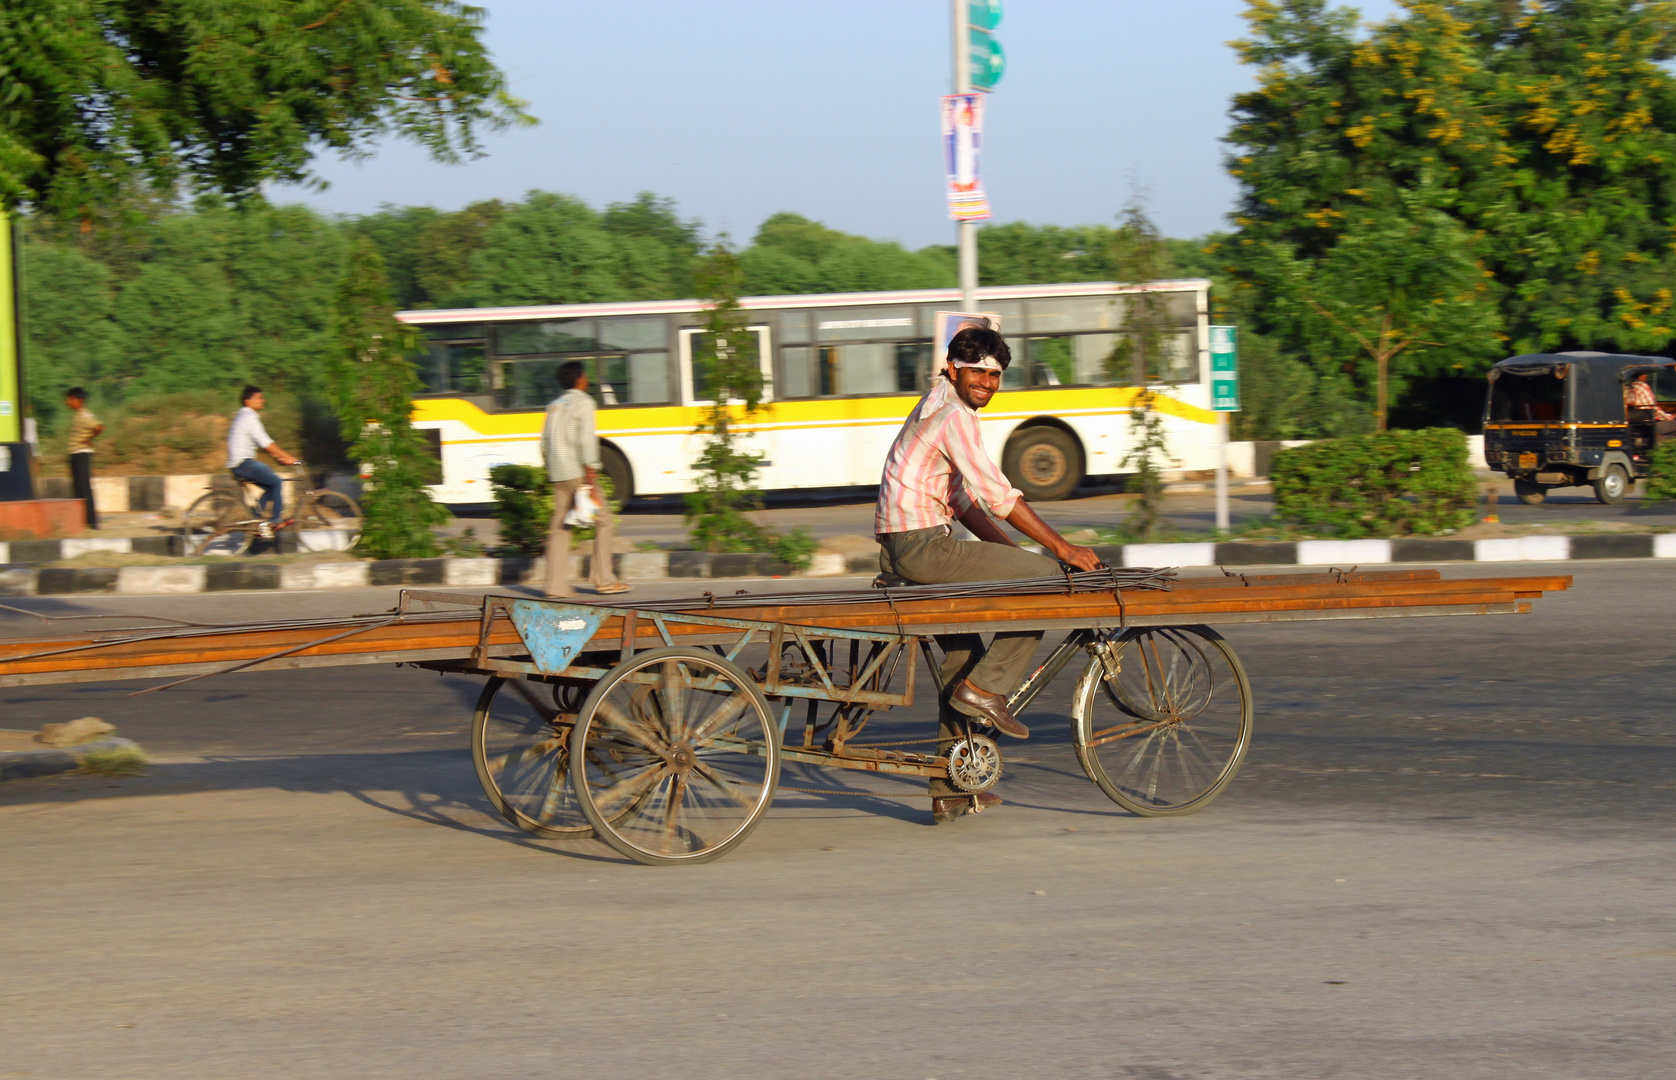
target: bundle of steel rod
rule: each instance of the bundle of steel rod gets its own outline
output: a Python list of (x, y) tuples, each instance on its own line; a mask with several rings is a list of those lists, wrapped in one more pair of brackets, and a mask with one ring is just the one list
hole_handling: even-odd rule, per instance
[[(1039, 595), (1062, 595), (1133, 590), (1168, 590), (1176, 576), (1175, 570), (1154, 568), (1102, 568), (1091, 571), (1069, 571), (1058, 576), (932, 585), (907, 585), (860, 590), (801, 593), (750, 593), (742, 591), (725, 596), (707, 592), (700, 598), (646, 601), (642, 600), (620, 605), (641, 610), (686, 611), (773, 606), (868, 604), (883, 601), (950, 600)], [(594, 606), (620, 606), (598, 603)]]

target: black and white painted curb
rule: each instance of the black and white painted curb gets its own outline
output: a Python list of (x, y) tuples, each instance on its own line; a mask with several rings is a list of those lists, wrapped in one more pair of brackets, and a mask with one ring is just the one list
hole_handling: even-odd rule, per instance
[[(233, 561), (208, 565), (59, 568), (12, 568), (0, 570), (0, 596), (38, 596), (90, 594), (159, 595), (258, 590), (300, 590), (386, 586), (439, 586), (485, 587), (541, 583), (544, 570), (542, 559), (437, 558), (366, 561), (267, 563)], [(1676, 558), (1676, 533), (1655, 534), (1545, 535), (1479, 540), (1423, 538), (1265, 542), (1240, 541), (1160, 544), (1096, 545), (1094, 549), (1110, 565), (1174, 567), (1309, 566), (1369, 566), (1394, 563), (1560, 561), (1590, 559)], [(828, 577), (877, 574), (877, 555), (816, 552), (811, 567), (801, 572), (769, 555), (666, 551), (621, 553), (613, 559), (618, 578), (628, 582), (777, 577)], [(587, 580), (591, 557), (573, 553), (571, 580)]]

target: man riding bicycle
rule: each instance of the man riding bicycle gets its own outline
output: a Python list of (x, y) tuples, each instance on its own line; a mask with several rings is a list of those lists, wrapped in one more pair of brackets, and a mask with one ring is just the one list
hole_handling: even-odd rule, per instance
[(290, 522), (281, 520), (284, 504), (282, 479), (268, 466), (255, 458), (259, 451), (265, 451), (281, 465), (292, 466), (300, 464), (299, 460), (284, 451), (269, 437), (258, 414), (265, 406), (265, 396), (261, 388), (247, 384), (241, 397), (242, 407), (233, 418), (228, 434), (228, 467), (236, 478), (256, 485), (264, 492), (257, 506), (271, 504), (268, 526), (271, 535), (284, 529)]

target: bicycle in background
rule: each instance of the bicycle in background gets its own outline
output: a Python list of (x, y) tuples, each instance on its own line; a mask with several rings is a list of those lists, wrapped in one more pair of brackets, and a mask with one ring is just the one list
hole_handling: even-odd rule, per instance
[[(247, 553), (256, 541), (277, 539), (268, 515), (258, 511), (261, 489), (234, 476), (235, 487), (215, 489), (196, 500), (186, 512), (182, 528), (185, 552), (188, 556), (211, 554), (235, 556)], [(302, 481), (302, 490), (295, 493), (281, 516), (281, 532), (295, 535), (299, 551), (317, 552), (353, 549), (361, 536), (362, 512), (356, 501), (341, 492), (313, 487), (306, 465), (299, 462), (290, 476), (282, 475), (288, 489), (294, 481)]]

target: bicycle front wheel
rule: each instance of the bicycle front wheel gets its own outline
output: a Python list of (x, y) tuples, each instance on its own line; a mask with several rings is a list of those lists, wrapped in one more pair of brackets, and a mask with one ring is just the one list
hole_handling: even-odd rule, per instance
[(1075, 752), (1088, 777), (1121, 807), (1140, 816), (1171, 816), (1197, 811), (1217, 796), (1237, 772), (1251, 738), (1254, 711), (1248, 679), (1234, 651), (1220, 635), (1206, 626), (1128, 629), (1114, 641), (1091, 643), (1091, 663), (1078, 684), (1073, 710)]
[(309, 496), (300, 509), (294, 525), (300, 551), (314, 551), (351, 550), (360, 539), (362, 528), (362, 512), (357, 503), (348, 496), (336, 491), (318, 491)]
[(197, 498), (183, 517), (182, 531), (185, 554), (189, 556), (213, 555), (240, 556), (248, 551), (254, 538), (254, 512), (237, 496), (213, 491)]

